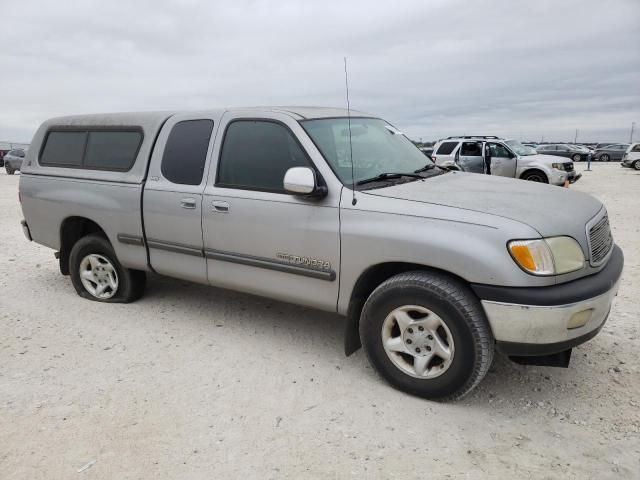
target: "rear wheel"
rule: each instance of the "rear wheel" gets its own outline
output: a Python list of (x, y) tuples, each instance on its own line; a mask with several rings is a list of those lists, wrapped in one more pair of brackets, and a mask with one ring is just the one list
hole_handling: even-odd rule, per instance
[(419, 271), (399, 274), (381, 284), (371, 295), (364, 306), (360, 323), (360, 336), (365, 351), (372, 365), (391, 385), (406, 392), (425, 398), (437, 400), (450, 400), (462, 397), (476, 386), (487, 373), (493, 357), (494, 343), (491, 331), (480, 303), (466, 285), (443, 274)]
[(610, 160), (610, 156), (607, 154), (602, 154), (599, 159), (601, 161), (605, 162), (609, 162)]
[(640, 160), (635, 160), (633, 164), (633, 168), (636, 170), (640, 170)]
[(5, 169), (7, 174), (9, 175), (13, 175), (15, 172), (15, 171), (9, 164), (5, 164)]
[(531, 170), (524, 173), (521, 178), (524, 180), (536, 182), (541, 183), (548, 183), (548, 179), (545, 173), (539, 170)]
[(573, 155), (572, 160), (576, 162), (582, 161), (581, 160), (581, 156), (580, 154), (577, 154)]
[(83, 297), (94, 301), (128, 303), (141, 297), (144, 291), (146, 276), (144, 272), (125, 268), (120, 264), (110, 243), (104, 236), (92, 234), (84, 237), (76, 242), (71, 251), (69, 259), (70, 272), (73, 285), (79, 295)]

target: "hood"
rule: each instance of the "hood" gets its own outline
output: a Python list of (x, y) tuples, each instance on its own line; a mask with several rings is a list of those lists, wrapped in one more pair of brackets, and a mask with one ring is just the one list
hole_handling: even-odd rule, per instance
[[(536, 161), (542, 163), (548, 164), (555, 163), (564, 163), (572, 161), (570, 158), (555, 155), (541, 154), (535, 154), (531, 155), (521, 156), (522, 160), (531, 161)], [(574, 152), (579, 154), (585, 152)]]
[(424, 181), (415, 181), (362, 192), (367, 194), (416, 202), (440, 205), (508, 218), (528, 225), (536, 230), (543, 236), (570, 235), (586, 246), (586, 235), (585, 226), (603, 207), (602, 203), (590, 195), (565, 188), (515, 179), (464, 172), (451, 172), (429, 178)]

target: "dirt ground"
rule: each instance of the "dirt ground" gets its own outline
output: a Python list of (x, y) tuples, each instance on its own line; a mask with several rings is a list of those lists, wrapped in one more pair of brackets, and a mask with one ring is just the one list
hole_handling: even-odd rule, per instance
[(622, 285), (607, 325), (594, 340), (574, 350), (569, 369), (519, 366), (498, 355), (483, 384), (459, 403), (441, 404), (414, 398), (388, 387), (368, 365), (362, 351), (347, 359), (342, 352), (342, 319), (337, 316), (245, 295), (159, 277), (151, 277), (145, 298), (131, 305), (100, 304), (78, 298), (68, 278), (60, 275), (52, 251), (23, 239), (17, 189), (19, 176), (0, 176), (0, 479), (86, 479), (390, 478), (640, 478), (640, 312), (640, 173), (612, 164), (595, 164), (573, 188), (591, 193), (607, 204), (616, 240), (625, 252), (626, 264)]

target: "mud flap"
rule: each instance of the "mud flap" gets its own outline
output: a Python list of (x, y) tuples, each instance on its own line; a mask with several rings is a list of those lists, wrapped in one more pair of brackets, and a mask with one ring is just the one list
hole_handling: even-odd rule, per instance
[(572, 348), (554, 354), (539, 356), (509, 356), (510, 359), (516, 363), (523, 365), (545, 366), (554, 367), (568, 368), (572, 351)]

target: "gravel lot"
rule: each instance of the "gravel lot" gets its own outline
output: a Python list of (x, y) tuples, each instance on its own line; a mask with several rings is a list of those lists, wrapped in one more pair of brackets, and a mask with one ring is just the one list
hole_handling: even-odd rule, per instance
[(411, 397), (388, 387), (368, 365), (362, 351), (347, 359), (342, 353), (342, 319), (337, 316), (241, 294), (151, 276), (145, 298), (131, 305), (97, 304), (77, 297), (68, 278), (60, 276), (52, 251), (24, 239), (19, 224), (21, 214), (17, 198), (18, 176), (0, 175), (0, 479), (109, 478), (181, 478), (640, 478), (640, 329), (638, 324), (640, 307), (640, 173), (612, 164), (595, 164), (573, 188), (591, 193), (607, 203), (616, 240), (626, 253), (626, 266), (621, 289), (608, 323), (594, 340), (574, 350), (570, 369), (519, 366), (499, 355), (481, 386), (459, 403), (439, 404)]

